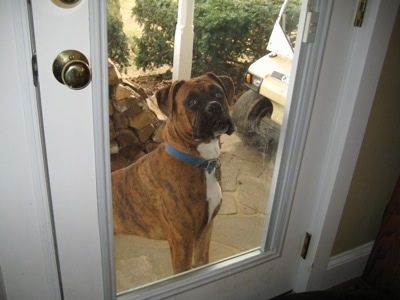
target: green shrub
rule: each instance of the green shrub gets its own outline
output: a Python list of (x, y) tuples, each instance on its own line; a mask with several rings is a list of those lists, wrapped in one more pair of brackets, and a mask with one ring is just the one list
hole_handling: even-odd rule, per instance
[(136, 0), (136, 4), (132, 10), (132, 13), (136, 20), (143, 27), (141, 37), (134, 37), (135, 65), (145, 70), (148, 69), (152, 69), (163, 66), (165, 64), (172, 65), (173, 55), (173, 44), (177, 17), (178, 1), (172, 0), (164, 0), (160, 1), (154, 0)]
[(117, 65), (119, 69), (129, 66), (129, 55), (130, 57), (128, 39), (123, 30), (123, 24), (121, 15), (120, 10), (120, 0), (108, 0), (107, 5), (107, 27), (108, 49), (108, 57)]
[[(279, 0), (196, 0), (194, 15), (194, 37), (192, 75), (196, 76), (207, 71), (213, 71), (220, 74), (225, 73), (233, 75), (241, 72), (248, 67), (250, 62), (266, 54), (266, 45), (283, 1)], [(143, 36), (134, 38), (135, 65), (145, 70), (157, 68), (165, 64), (172, 65), (174, 36), (177, 17), (177, 0), (136, 0), (136, 4), (132, 11), (138, 23), (143, 26)], [(297, 27), (300, 0), (293, 0), (287, 10), (286, 29), (289, 33)]]

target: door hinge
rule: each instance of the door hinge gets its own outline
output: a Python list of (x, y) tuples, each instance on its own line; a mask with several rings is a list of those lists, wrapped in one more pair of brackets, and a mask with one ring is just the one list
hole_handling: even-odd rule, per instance
[(355, 15), (354, 22), (354, 26), (357, 27), (361, 27), (363, 22), (365, 12), (367, 4), (367, 0), (359, 0), (358, 3)]
[(305, 43), (314, 43), (318, 25), (319, 13), (319, 12), (310, 11), (308, 12), (307, 12), (305, 25), (302, 42)]
[(306, 232), (303, 242), (303, 244), (301, 252), (301, 257), (304, 259), (306, 259), (307, 253), (309, 248), (312, 235), (310, 233)]
[(38, 85), (38, 70), (37, 57), (35, 53), (32, 57), (31, 62), (32, 66), (33, 80), (35, 86), (37, 87)]

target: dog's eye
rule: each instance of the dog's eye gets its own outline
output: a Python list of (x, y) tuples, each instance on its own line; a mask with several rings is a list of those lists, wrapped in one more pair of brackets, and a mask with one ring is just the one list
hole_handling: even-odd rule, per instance
[(223, 93), (220, 91), (216, 91), (215, 93), (215, 97), (219, 98), (223, 98), (224, 97), (224, 93)]
[(196, 105), (198, 102), (198, 100), (194, 98), (190, 99), (189, 99), (187, 103), (188, 103), (188, 105), (192, 107)]

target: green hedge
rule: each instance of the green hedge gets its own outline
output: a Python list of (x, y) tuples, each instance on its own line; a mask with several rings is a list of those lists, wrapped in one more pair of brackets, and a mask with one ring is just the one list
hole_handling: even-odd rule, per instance
[[(244, 71), (252, 61), (266, 54), (266, 45), (283, 1), (271, 0), (196, 0), (194, 16), (194, 38), (192, 76), (196, 76), (207, 71), (214, 71), (220, 74), (224, 73), (231, 74)], [(166, 64), (172, 66), (173, 54), (173, 45), (177, 14), (178, 0), (136, 0), (136, 5), (132, 8), (133, 15), (139, 24), (143, 26), (143, 35), (134, 39), (135, 65), (143, 69), (153, 69)], [(286, 15), (286, 31), (290, 32), (296, 29), (301, 0), (294, 0), (289, 3)]]
[(108, 57), (112, 59), (115, 64), (121, 69), (125, 67), (129, 66), (129, 46), (128, 39), (123, 30), (123, 24), (121, 15), (120, 10), (120, 0), (108, 0), (107, 5), (107, 27)]

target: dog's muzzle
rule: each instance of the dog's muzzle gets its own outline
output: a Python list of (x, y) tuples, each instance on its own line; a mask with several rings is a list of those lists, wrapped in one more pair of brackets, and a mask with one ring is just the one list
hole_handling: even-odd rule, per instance
[(212, 101), (207, 104), (205, 109), (208, 114), (210, 115), (214, 115), (218, 113), (221, 113), (223, 109), (221, 104), (219, 102), (215, 101)]
[(200, 140), (218, 137), (224, 133), (229, 135), (234, 132), (234, 125), (230, 116), (228, 112), (219, 102), (215, 101), (211, 101), (204, 107), (203, 113), (199, 114), (197, 120), (196, 125), (194, 129), (194, 137), (196, 140)]

